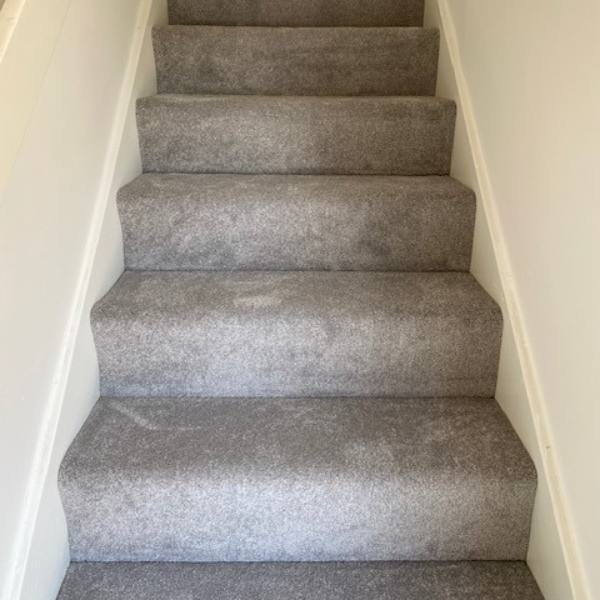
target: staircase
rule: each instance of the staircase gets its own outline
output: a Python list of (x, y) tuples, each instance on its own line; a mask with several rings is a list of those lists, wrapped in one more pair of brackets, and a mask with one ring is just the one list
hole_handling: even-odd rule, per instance
[(59, 482), (69, 527), (72, 563), (60, 594), (60, 600), (284, 600), (538, 600), (543, 598), (524, 563), (537, 478), (532, 462), (494, 399), (503, 318), (497, 306), (469, 273), (475, 206), (473, 193), (448, 176), (455, 118), (454, 103), (434, 97), (440, 34), (422, 28), (423, 0), (169, 0), (171, 25), (154, 31), (159, 95), (138, 102), (138, 121), (144, 174), (120, 191), (118, 202), (124, 237), (126, 271), (91, 314), (100, 365), (102, 397), (62, 462)]

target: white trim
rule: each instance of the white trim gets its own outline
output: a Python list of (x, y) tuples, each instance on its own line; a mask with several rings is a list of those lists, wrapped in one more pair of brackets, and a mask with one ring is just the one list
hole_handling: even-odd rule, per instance
[(454, 73), (466, 129), (481, 195), (481, 202), (489, 229), (492, 245), (497, 262), (500, 280), (505, 298), (508, 321), (512, 329), (521, 366), (543, 466), (546, 476), (569, 577), (575, 600), (591, 600), (573, 527), (559, 471), (550, 427), (539, 378), (528, 339), (524, 316), (521, 307), (501, 222), (478, 129), (470, 93), (460, 57), (455, 25), (447, 0), (437, 0), (438, 8)]
[(83, 254), (82, 268), (76, 285), (74, 301), (64, 335), (59, 358), (42, 421), (38, 443), (36, 449), (23, 503), (24, 507), (12, 563), (9, 569), (5, 600), (19, 600), (23, 587), (25, 572), (45, 483), (49, 470), (51, 457), (74, 354), (78, 331), (82, 320), (91, 279), (95, 256), (110, 195), (122, 138), (124, 132), (139, 63), (154, 0), (141, 0), (126, 69), (118, 99), (116, 113), (111, 132), (100, 184), (93, 209), (91, 226)]

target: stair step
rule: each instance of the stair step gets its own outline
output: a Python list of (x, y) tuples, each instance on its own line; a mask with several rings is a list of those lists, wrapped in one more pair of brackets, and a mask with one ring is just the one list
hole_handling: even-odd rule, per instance
[(333, 0), (238, 0), (225, 2), (221, 0), (169, 0), (169, 16), (171, 24), (283, 26), (420, 26), (423, 22), (424, 0), (419, 0)]
[(453, 399), (256, 399), (128, 398), (100, 400), (67, 454), (61, 468), (60, 485), (69, 527), (72, 559), (79, 561), (181, 561), (204, 562), (406, 560), (524, 560), (536, 485), (535, 468), (495, 400)]
[(119, 192), (118, 203), (124, 237), (126, 267), (130, 269), (183, 270), (345, 270), (469, 271), (475, 213), (475, 200), (472, 192), (454, 180), (446, 177), (319, 176), (144, 174)]
[(58, 600), (163, 600), (439, 600), (544, 600), (525, 562), (405, 563), (338, 563), (316, 564), (312, 563), (214, 564), (167, 563), (137, 564), (73, 563), (69, 569)]
[(445, 175), (449, 172), (456, 108), (452, 101), (428, 97), (308, 97), (159, 95), (138, 100), (138, 123), (144, 171), (154, 172), (324, 174)]
[(348, 96), (362, 95), (383, 96), (387, 95), (426, 96), (435, 94), (439, 45), (439, 34), (437, 30), (417, 28), (298, 28), (168, 26), (154, 29), (154, 47), (157, 65), (159, 92), (183, 94), (236, 94)]
[(216, 396), (488, 396), (494, 395), (502, 324), (500, 309), (469, 273), (267, 272), (128, 272), (93, 309), (92, 320), (100, 365), (102, 394), (109, 396), (183, 395)]

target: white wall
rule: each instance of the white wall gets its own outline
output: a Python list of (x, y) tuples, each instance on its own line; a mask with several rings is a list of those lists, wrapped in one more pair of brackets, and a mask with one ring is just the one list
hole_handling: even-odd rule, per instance
[(61, 458), (98, 396), (97, 364), (89, 323), (89, 308), (122, 271), (122, 245), (114, 198), (117, 188), (140, 172), (133, 99), (155, 92), (150, 26), (167, 20), (164, 0), (7, 0), (0, 16), (0, 200), (0, 384), (0, 481), (7, 482), (0, 496), (0, 597), (5, 600), (54, 598), (68, 561), (66, 529), (56, 486), (56, 477)]
[(600, 4), (595, 0), (570, 3), (563, 0), (430, 0), (427, 10), (427, 24), (443, 27), (445, 39), (440, 67), (439, 94), (458, 99), (459, 110), (453, 174), (478, 191), (479, 207), (472, 271), (503, 306), (506, 324), (497, 396), (536, 462), (540, 478), (528, 561), (548, 600), (600, 599), (600, 470), (595, 464), (600, 453), (600, 267)]

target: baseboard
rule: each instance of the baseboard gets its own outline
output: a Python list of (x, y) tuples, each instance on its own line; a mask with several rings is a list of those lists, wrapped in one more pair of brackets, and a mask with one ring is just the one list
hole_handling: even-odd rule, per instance
[[(152, 10), (155, 0), (141, 0), (123, 79), (117, 102), (114, 119), (98, 192), (95, 198), (89, 232), (82, 255), (82, 268), (79, 274), (74, 292), (74, 299), (65, 328), (60, 354), (42, 419), (38, 441), (23, 503), (22, 520), (20, 524), (8, 578), (4, 586), (3, 600), (19, 600), (22, 593), (25, 575), (39, 511), (50, 466), (64, 398), (69, 381), (80, 324), (84, 318), (87, 297), (107, 206), (111, 197), (111, 191), (122, 139), (128, 115), (139, 62)], [(3, 10), (9, 8), (8, 1)]]
[[(481, 141), (468, 83), (462, 66), (456, 30), (448, 0), (431, 0), (432, 10), (436, 10), (442, 35), (447, 46), (457, 95), (458, 110), (463, 119), (478, 187), (479, 203), (485, 219), (496, 264), (503, 297), (504, 312), (514, 339), (514, 344), (520, 366), (539, 453), (538, 472), (548, 489), (562, 551), (572, 593), (574, 600), (592, 600), (588, 590), (559, 473), (553, 440), (539, 378), (528, 341), (526, 325), (509, 257), (487, 164)], [(544, 577), (543, 573), (535, 573), (535, 566), (531, 566), (538, 580)]]

